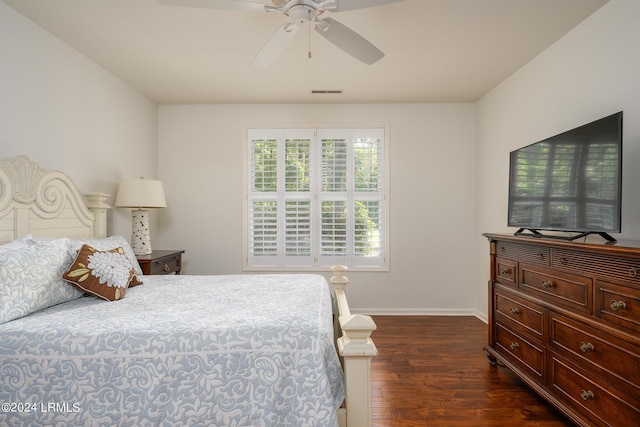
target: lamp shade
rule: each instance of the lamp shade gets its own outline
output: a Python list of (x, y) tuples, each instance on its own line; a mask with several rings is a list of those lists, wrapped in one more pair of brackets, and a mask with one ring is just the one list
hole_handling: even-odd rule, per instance
[(152, 208), (164, 208), (167, 206), (162, 182), (158, 180), (141, 179), (122, 180), (120, 184), (118, 190), (115, 203), (116, 207), (127, 208), (137, 208), (141, 209)]

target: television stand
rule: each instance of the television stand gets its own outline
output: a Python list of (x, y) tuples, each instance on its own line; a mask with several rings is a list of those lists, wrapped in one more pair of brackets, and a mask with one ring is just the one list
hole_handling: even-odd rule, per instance
[[(541, 233), (536, 229), (521, 228), (513, 234), (516, 236), (528, 236), (538, 238), (548, 238), (571, 241), (593, 234), (597, 234), (609, 242), (615, 242), (618, 241), (606, 232), (582, 232), (576, 235), (569, 236), (553, 235), (545, 235)], [(529, 233), (524, 232), (528, 231)]]

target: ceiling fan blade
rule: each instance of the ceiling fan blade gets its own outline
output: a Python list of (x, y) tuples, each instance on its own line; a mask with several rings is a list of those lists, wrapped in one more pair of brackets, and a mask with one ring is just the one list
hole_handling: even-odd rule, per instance
[(272, 6), (273, 2), (269, 0), (158, 0), (159, 3), (170, 6), (202, 8), (225, 10), (251, 10), (264, 11), (264, 6)]
[(331, 9), (331, 12), (339, 12), (360, 9), (372, 7), (398, 2), (404, 0), (338, 0), (337, 5), (335, 9)]
[(367, 40), (351, 29), (331, 18), (326, 18), (319, 21), (314, 29), (321, 35), (336, 46), (355, 58), (369, 65), (373, 64), (383, 57), (384, 53)]
[(278, 28), (256, 56), (251, 65), (252, 68), (265, 68), (272, 64), (292, 40), (298, 30), (299, 26), (294, 23), (287, 23)]

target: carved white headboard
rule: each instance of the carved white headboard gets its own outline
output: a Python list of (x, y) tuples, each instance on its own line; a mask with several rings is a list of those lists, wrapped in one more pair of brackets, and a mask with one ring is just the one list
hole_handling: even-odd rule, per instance
[(110, 195), (103, 193), (93, 193), (82, 196), (75, 185), (67, 175), (59, 171), (45, 170), (25, 156), (0, 160), (0, 245), (30, 233), (39, 237), (62, 237), (77, 238), (106, 236), (106, 214), (110, 206), (105, 202)]

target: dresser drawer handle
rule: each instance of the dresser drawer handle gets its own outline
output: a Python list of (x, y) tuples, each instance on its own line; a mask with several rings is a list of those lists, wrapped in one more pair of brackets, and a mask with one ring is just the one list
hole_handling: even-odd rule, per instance
[(616, 311), (622, 309), (626, 309), (627, 306), (625, 302), (623, 301), (619, 301), (613, 300), (610, 302), (610, 306), (612, 310)]
[(545, 288), (550, 288), (554, 286), (554, 283), (551, 281), (546, 280), (542, 282), (542, 286)]
[(639, 275), (638, 274), (639, 269), (635, 267), (631, 267), (629, 271), (629, 277), (631, 278), (635, 278)]
[(498, 250), (499, 250), (500, 253), (504, 253), (506, 252), (506, 248), (503, 246), (499, 246)]
[(168, 264), (164, 264), (163, 269), (165, 272), (169, 272), (170, 270), (170, 268)]
[(511, 313), (515, 315), (515, 314), (519, 314), (520, 312), (518, 308), (511, 308), (510, 311)]
[(560, 258), (559, 256), (559, 261), (561, 265), (567, 265), (568, 263), (568, 258), (565, 256), (561, 256)]
[(581, 390), (580, 393), (582, 399), (586, 401), (590, 399), (594, 399), (595, 398), (594, 393), (590, 390)]
[(500, 268), (499, 273), (501, 275), (511, 275), (512, 270), (509, 268)]
[(544, 260), (544, 254), (543, 252), (539, 252), (536, 254), (536, 258), (541, 261)]
[(510, 348), (513, 350), (517, 349), (518, 347), (519, 349), (519, 344), (516, 342), (511, 342), (510, 344)]
[(593, 344), (589, 343), (581, 342), (580, 345), (580, 350), (584, 353), (588, 352), (589, 351), (594, 351), (594, 347)]

